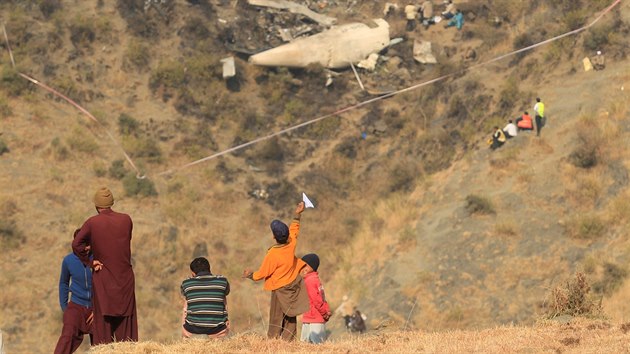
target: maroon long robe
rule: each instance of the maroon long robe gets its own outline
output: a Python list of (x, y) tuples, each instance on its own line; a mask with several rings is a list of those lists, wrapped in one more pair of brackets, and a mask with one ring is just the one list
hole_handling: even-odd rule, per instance
[(108, 343), (115, 341), (137, 341), (138, 337), (135, 294), (135, 281), (131, 263), (131, 243), (133, 223), (129, 215), (116, 212), (110, 209), (101, 209), (99, 214), (91, 217), (84, 223), (72, 244), (73, 250), (85, 265), (91, 263), (85, 250), (86, 245), (90, 245), (94, 260), (98, 260), (103, 264), (103, 268), (93, 274), (92, 282), (94, 318), (93, 331), (93, 345)]

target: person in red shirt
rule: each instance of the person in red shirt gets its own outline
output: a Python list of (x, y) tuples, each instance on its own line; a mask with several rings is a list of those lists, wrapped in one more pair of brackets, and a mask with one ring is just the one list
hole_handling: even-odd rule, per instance
[(531, 116), (529, 115), (527, 111), (525, 111), (523, 115), (515, 120), (515, 122), (519, 130), (533, 130), (533, 125)]
[[(107, 187), (102, 187), (94, 194), (94, 204), (98, 214), (89, 218), (83, 225), (73, 241), (72, 246), (74, 254), (78, 256), (82, 263), (94, 269), (92, 280), (93, 338), (92, 345), (96, 345), (122, 341), (138, 341), (138, 332), (135, 293), (135, 278), (131, 261), (131, 244), (133, 223), (129, 215), (113, 211), (114, 198), (111, 191)], [(93, 256), (93, 260), (89, 258), (87, 250), (89, 246)]]
[(302, 323), (301, 341), (317, 344), (324, 342), (326, 338), (325, 324), (329, 319), (331, 315), (330, 307), (325, 298), (324, 288), (320, 281), (317, 270), (320, 262), (319, 257), (315, 254), (307, 254), (301, 258), (306, 264), (302, 269), (301, 274), (305, 282), (310, 304), (310, 308), (308, 312), (304, 313), (302, 319)]
[(300, 227), (300, 219), (305, 207), (304, 202), (300, 202), (296, 208), (293, 220), (289, 226), (278, 220), (273, 220), (270, 226), (275, 244), (269, 248), (259, 269), (255, 272), (249, 269), (243, 271), (243, 278), (248, 278), (254, 281), (264, 280), (264, 289), (271, 292), (271, 297), (268, 334), (268, 338), (281, 338), (287, 340), (295, 340), (297, 331), (297, 316), (309, 310), (308, 296), (300, 271), (305, 266), (305, 262), (295, 256), (295, 251), (297, 244)]

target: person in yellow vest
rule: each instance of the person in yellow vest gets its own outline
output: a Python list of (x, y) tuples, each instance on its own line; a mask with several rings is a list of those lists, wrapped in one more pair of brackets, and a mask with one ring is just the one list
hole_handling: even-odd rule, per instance
[(494, 150), (502, 146), (506, 141), (506, 137), (503, 131), (497, 126), (494, 127), (494, 132), (491, 139), (490, 138), (488, 142), (489, 144), (491, 149)]
[(542, 128), (545, 124), (545, 117), (544, 112), (545, 108), (544, 104), (541, 100), (540, 98), (536, 98), (536, 103), (534, 107), (537, 136), (540, 136), (540, 132)]

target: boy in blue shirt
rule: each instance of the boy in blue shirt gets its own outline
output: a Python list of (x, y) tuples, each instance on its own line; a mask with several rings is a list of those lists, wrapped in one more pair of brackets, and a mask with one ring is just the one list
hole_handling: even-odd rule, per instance
[[(89, 334), (91, 339), (91, 325), (93, 320), (92, 305), (91, 301), (92, 297), (91, 289), (92, 285), (92, 273), (90, 268), (82, 263), (78, 256), (72, 252), (63, 258), (59, 284), (59, 299), (61, 308), (63, 312), (63, 325), (62, 332), (54, 352), (56, 354), (72, 354), (81, 344), (85, 334)], [(75, 237), (79, 230), (75, 230)]]

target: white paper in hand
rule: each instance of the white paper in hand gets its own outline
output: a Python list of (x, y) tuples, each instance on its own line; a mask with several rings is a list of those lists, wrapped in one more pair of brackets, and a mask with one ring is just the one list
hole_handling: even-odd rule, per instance
[(305, 208), (314, 208), (314, 206), (313, 204), (306, 195), (307, 194), (303, 193), (303, 201), (305, 205)]

